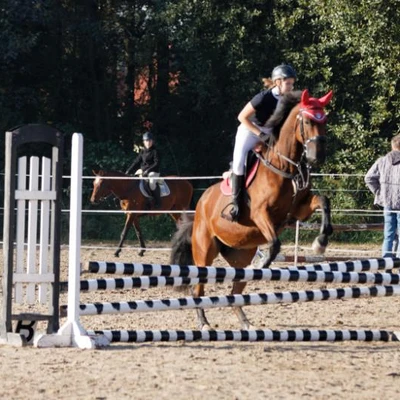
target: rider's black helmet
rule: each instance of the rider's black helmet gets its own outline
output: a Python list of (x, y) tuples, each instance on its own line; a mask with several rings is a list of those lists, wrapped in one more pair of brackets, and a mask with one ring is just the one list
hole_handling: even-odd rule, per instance
[(153, 135), (151, 132), (147, 132), (143, 134), (143, 140), (154, 140)]
[(296, 72), (293, 67), (287, 64), (283, 64), (278, 66), (273, 69), (271, 78), (273, 82), (277, 79), (297, 78)]

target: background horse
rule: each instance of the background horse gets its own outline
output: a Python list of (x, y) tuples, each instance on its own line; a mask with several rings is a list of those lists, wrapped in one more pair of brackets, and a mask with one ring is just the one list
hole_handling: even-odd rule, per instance
[[(133, 211), (137, 210), (141, 211), (149, 209), (149, 199), (143, 195), (140, 189), (140, 180), (127, 179), (129, 176), (121, 172), (100, 170), (92, 172), (97, 176), (93, 183), (93, 189), (90, 201), (95, 204), (103, 200), (111, 194), (115, 195), (120, 201), (120, 206), (123, 211)], [(166, 181), (170, 191), (169, 195), (160, 197), (160, 209), (173, 211), (178, 210), (186, 210), (189, 208), (193, 192), (193, 187), (189, 181), (185, 180), (175, 180), (171, 179)], [(133, 226), (142, 249), (138, 252), (141, 257), (145, 251), (145, 244), (140, 227), (139, 218), (147, 214), (127, 213), (124, 227), (120, 237), (118, 248), (114, 254), (117, 258), (131, 226)], [(182, 213), (171, 213), (170, 215), (176, 223), (181, 217)], [(151, 214), (155, 216), (160, 214)]]
[[(319, 99), (309, 97), (308, 91), (291, 93), (284, 96), (274, 114), (267, 123), (274, 131), (274, 143), (263, 146), (259, 157), (261, 161), (255, 176), (247, 190), (247, 206), (243, 206), (243, 211), (237, 223), (231, 222), (220, 215), (228, 208), (231, 198), (222, 194), (219, 182), (213, 185), (204, 192), (197, 204), (194, 220), (181, 225), (173, 240), (171, 263), (178, 264), (194, 264), (198, 266), (210, 266), (219, 252), (232, 267), (245, 267), (250, 264), (259, 245), (268, 243), (268, 253), (264, 256), (262, 268), (268, 267), (280, 251), (280, 243), (278, 236), (287, 223), (297, 220), (303, 221), (310, 217), (318, 207), (322, 210), (322, 219), (320, 233), (313, 243), (313, 247), (316, 252), (323, 253), (328, 243), (328, 236), (332, 234), (329, 200), (324, 196), (311, 194), (310, 174), (311, 166), (324, 162), (326, 143), (325, 131), (326, 119), (324, 108), (329, 102), (332, 96), (332, 92)], [(211, 329), (203, 309), (196, 309), (200, 329)], [(250, 329), (251, 325), (241, 308), (233, 308), (244, 329)], [(233, 284), (232, 294), (240, 294), (247, 283), (237, 282)], [(204, 285), (197, 285), (194, 289), (194, 297), (204, 296)]]

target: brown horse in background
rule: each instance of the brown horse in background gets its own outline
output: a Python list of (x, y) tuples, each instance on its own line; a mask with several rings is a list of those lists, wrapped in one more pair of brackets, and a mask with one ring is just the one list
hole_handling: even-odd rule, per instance
[[(219, 183), (213, 185), (204, 192), (197, 204), (194, 220), (182, 225), (174, 237), (171, 258), (171, 264), (193, 264), (199, 266), (210, 266), (220, 252), (229, 265), (237, 268), (249, 266), (259, 245), (268, 244), (268, 252), (265, 256), (262, 267), (268, 267), (280, 251), (280, 241), (278, 236), (287, 223), (297, 220), (303, 221), (310, 217), (318, 207), (322, 212), (322, 217), (320, 233), (313, 243), (314, 251), (323, 253), (328, 243), (328, 236), (332, 234), (329, 200), (324, 196), (311, 194), (310, 170), (312, 166), (324, 163), (326, 154), (326, 138), (325, 133), (326, 117), (324, 109), (332, 97), (332, 92), (319, 99), (309, 97), (308, 91), (289, 93), (283, 97), (274, 114), (267, 123), (274, 131), (274, 141), (264, 145), (258, 156), (261, 160), (254, 179), (247, 190), (248, 199), (238, 223), (231, 222), (221, 216), (229, 206), (231, 198), (222, 194)], [(238, 317), (243, 329), (250, 329), (251, 325), (241, 308), (237, 306), (234, 310)], [(211, 329), (203, 309), (197, 309), (198, 321), (200, 329)], [(247, 283), (234, 282), (231, 294), (240, 294)], [(194, 297), (204, 296), (204, 285), (200, 284), (194, 287)]]
[[(118, 248), (113, 255), (118, 257), (131, 226), (133, 227), (140, 243), (141, 250), (139, 252), (139, 256), (143, 256), (146, 247), (140, 227), (139, 218), (148, 215), (160, 215), (156, 213), (133, 213), (128, 211), (145, 211), (149, 210), (149, 199), (143, 195), (140, 189), (140, 180), (126, 179), (130, 176), (118, 171), (108, 171), (101, 170), (93, 172), (96, 177), (93, 183), (93, 189), (90, 200), (93, 205), (103, 200), (111, 194), (115, 195), (120, 201), (120, 206), (122, 210), (127, 211), (125, 225), (121, 234)], [(188, 210), (189, 208), (193, 193), (193, 187), (189, 181), (176, 179), (166, 180), (170, 193), (168, 196), (161, 196), (160, 209), (173, 211), (182, 210)], [(171, 213), (170, 215), (176, 223), (181, 217), (182, 213)]]

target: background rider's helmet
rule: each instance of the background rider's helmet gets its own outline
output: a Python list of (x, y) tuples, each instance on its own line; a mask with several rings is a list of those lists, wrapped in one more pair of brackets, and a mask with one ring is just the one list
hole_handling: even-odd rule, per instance
[(143, 140), (154, 140), (153, 135), (151, 132), (147, 132), (143, 134)]
[(296, 72), (293, 67), (287, 64), (283, 64), (278, 66), (273, 69), (271, 78), (273, 82), (274, 81), (278, 79), (297, 78)]

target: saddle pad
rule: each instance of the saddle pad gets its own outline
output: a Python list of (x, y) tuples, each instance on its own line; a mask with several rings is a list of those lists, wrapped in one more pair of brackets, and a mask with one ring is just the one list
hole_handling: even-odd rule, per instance
[[(169, 195), (170, 195), (170, 190), (165, 180), (160, 179), (156, 181), (160, 188), (160, 197), (165, 197)], [(140, 181), (139, 188), (140, 186), (140, 190), (143, 196), (148, 197), (146, 198), (153, 197), (148, 193), (146, 192), (144, 188), (143, 181)]]
[[(227, 178), (222, 181), (220, 185), (220, 189), (223, 195), (228, 196), (232, 195), (231, 181), (230, 178)], [(245, 188), (249, 188), (248, 187), (254, 178), (255, 175), (260, 162), (260, 160), (257, 160), (254, 165), (253, 165), (246, 178)]]

